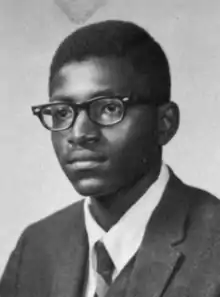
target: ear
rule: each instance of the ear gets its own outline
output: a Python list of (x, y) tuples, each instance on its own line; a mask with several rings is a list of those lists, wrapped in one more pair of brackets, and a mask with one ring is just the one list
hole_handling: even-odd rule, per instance
[(178, 129), (179, 125), (179, 109), (177, 105), (173, 101), (158, 107), (158, 144), (161, 146), (166, 145), (173, 137), (176, 133)]

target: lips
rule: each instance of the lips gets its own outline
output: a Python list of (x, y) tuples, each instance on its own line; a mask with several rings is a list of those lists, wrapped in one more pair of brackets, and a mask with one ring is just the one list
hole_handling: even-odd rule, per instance
[(72, 169), (76, 170), (80, 170), (93, 169), (99, 166), (100, 166), (101, 163), (105, 162), (107, 158), (101, 154), (93, 153), (85, 151), (81, 150), (83, 151), (75, 151), (67, 160), (67, 164), (69, 167), (70, 165)]

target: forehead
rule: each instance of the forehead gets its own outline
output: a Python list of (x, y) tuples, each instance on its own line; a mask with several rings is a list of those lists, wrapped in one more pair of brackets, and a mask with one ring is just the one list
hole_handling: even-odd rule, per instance
[(95, 58), (79, 62), (72, 62), (62, 67), (59, 72), (55, 76), (51, 85), (51, 99), (59, 97), (70, 97), (80, 101), (89, 99), (89, 98), (107, 93), (114, 95), (128, 95), (132, 90), (132, 84), (134, 73), (132, 67), (124, 61), (120, 59), (107, 59)]

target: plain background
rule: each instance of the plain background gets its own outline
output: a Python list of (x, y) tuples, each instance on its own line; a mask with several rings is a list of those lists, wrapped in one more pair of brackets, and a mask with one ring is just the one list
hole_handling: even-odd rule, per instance
[[(1, 274), (8, 258), (22, 230), (30, 223), (40, 219), (80, 198), (74, 191), (59, 167), (52, 149), (49, 132), (43, 129), (37, 119), (32, 116), (30, 106), (34, 104), (39, 104), (48, 101), (47, 88), (48, 68), (53, 54), (60, 41), (76, 27), (55, 4), (52, 0), (0, 0), (0, 92), (1, 96), (0, 121), (0, 270)], [(172, 99), (179, 104), (181, 111), (181, 124), (179, 132), (175, 138), (165, 149), (164, 159), (185, 182), (204, 188), (220, 197), (220, 37), (220, 0), (108, 0), (108, 4), (96, 13), (88, 22), (106, 19), (121, 19), (134, 21), (146, 28), (161, 43), (167, 54), (171, 65), (173, 84)]]

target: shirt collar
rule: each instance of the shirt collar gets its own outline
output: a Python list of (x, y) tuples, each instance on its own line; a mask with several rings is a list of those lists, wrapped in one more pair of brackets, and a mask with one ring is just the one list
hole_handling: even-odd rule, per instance
[(161, 198), (169, 179), (169, 171), (166, 165), (162, 163), (160, 173), (157, 179), (148, 189), (144, 194), (122, 217), (107, 233), (97, 223), (91, 214), (89, 208), (91, 201), (88, 196), (85, 200), (84, 206), (85, 218), (85, 223), (88, 236), (90, 254), (93, 249), (94, 245), (97, 240), (101, 240), (103, 241), (108, 252), (111, 257), (117, 272), (119, 273), (138, 250), (144, 235), (146, 227), (153, 212)]

